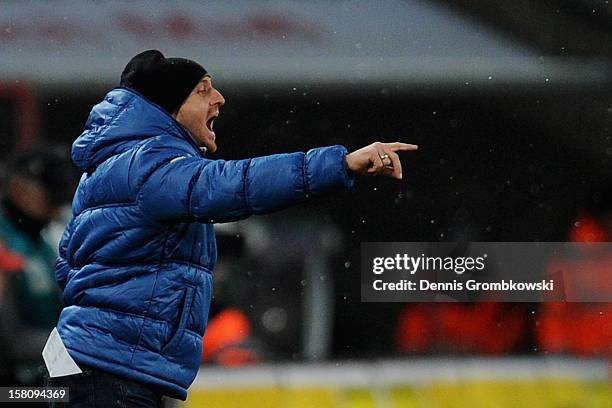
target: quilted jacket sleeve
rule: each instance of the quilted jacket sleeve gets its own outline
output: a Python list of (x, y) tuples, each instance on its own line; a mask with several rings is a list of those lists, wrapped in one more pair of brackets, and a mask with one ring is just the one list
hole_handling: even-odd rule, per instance
[(139, 194), (138, 201), (145, 214), (159, 220), (190, 220), (208, 223), (228, 222), (245, 218), (253, 214), (262, 214), (271, 212), (305, 200), (309, 197), (351, 186), (352, 182), (344, 166), (344, 158), (347, 152), (343, 146), (331, 146), (311, 150), (305, 153), (280, 154), (244, 160), (227, 161), (188, 157), (178, 157), (168, 161), (155, 170), (143, 185)]

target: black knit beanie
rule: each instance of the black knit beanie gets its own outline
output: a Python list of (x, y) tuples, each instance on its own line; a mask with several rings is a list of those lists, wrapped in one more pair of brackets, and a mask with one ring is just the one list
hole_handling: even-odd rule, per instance
[(129, 61), (122, 73), (120, 85), (136, 90), (150, 100), (163, 108), (171, 114), (178, 110), (197, 84), (207, 72), (201, 65), (189, 59), (177, 58), (166, 58), (159, 50), (149, 50), (138, 54)]

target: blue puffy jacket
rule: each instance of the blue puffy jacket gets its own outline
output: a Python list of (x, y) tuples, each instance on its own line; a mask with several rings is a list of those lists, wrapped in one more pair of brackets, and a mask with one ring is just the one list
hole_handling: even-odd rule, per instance
[(73, 200), (73, 214), (60, 243), (60, 254), (56, 266), (56, 278), (64, 293), (65, 306), (59, 319), (58, 330), (69, 352), (76, 361), (130, 379), (153, 385), (167, 395), (184, 400), (199, 367), (202, 350), (202, 337), (206, 327), (212, 291), (212, 274), (217, 254), (213, 223), (233, 221), (279, 209), (321, 193), (350, 186), (351, 181), (344, 166), (345, 148), (340, 146), (313, 149), (306, 153), (281, 154), (237, 161), (211, 160), (204, 158), (189, 134), (165, 111), (130, 89), (116, 87), (92, 110), (84, 130), (72, 146), (72, 160), (84, 172)]

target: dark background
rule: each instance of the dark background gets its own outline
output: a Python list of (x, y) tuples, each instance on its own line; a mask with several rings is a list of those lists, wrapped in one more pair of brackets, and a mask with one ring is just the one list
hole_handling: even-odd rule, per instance
[[(341, 144), (352, 150), (376, 141), (401, 141), (418, 144), (420, 151), (403, 155), (404, 179), (399, 181), (381, 178), (358, 178), (352, 190), (313, 201), (266, 218), (272, 224), (288, 217), (314, 218), (339, 226), (344, 238), (342, 251), (333, 257), (335, 300), (333, 355), (343, 357), (392, 354), (393, 350), (393, 330), (401, 304), (364, 304), (360, 302), (358, 271), (361, 241), (442, 241), (464, 239), (475, 241), (565, 241), (577, 212), (588, 200), (591, 187), (605, 176), (609, 169), (612, 151), (609, 147), (608, 110), (595, 111), (597, 106), (604, 106), (610, 89), (515, 88), (509, 86), (486, 90), (476, 88), (443, 90), (382, 88), (371, 87), (357, 91), (307, 86), (300, 88), (278, 86), (257, 90), (216, 82), (227, 101), (215, 126), (220, 148), (213, 158), (231, 159), (302, 150), (324, 145)], [(44, 141), (69, 145), (80, 132), (91, 107), (108, 91), (101, 88), (86, 92), (55, 92), (41, 98), (40, 107)], [(257, 290), (249, 295), (261, 300), (271, 297), (299, 316), (302, 298), (299, 294), (300, 273), (268, 275), (240, 276), (248, 282), (257, 282)], [(299, 349), (299, 326), (295, 321), (280, 338), (268, 335), (267, 344), (275, 344), (289, 356), (295, 356)], [(271, 296), (272, 286), (283, 288)], [(220, 244), (220, 258), (224, 256), (224, 245)]]
[[(353, 150), (376, 141), (400, 141), (419, 144), (419, 152), (402, 155), (404, 179), (358, 178), (353, 189), (263, 218), (270, 226), (294, 219), (307, 219), (339, 227), (342, 248), (332, 256), (334, 296), (333, 356), (346, 357), (375, 356), (393, 353), (393, 330), (402, 304), (364, 304), (360, 303), (358, 270), (361, 241), (445, 241), (463, 239), (475, 241), (566, 241), (579, 210), (591, 204), (594, 187), (607, 181), (612, 162), (612, 71), (604, 81), (592, 81), (587, 71), (572, 81), (532, 81), (464, 83), (450, 79), (444, 83), (396, 83), (389, 81), (342, 84), (308, 82), (259, 84), (214, 82), (227, 101), (215, 126), (219, 148), (215, 158), (234, 159), (301, 150), (339, 143)], [(543, 60), (562, 58), (578, 62), (611, 63), (612, 51), (612, 11), (605, 2), (548, 0), (452, 1), (436, 0), (430, 2), (456, 12), (526, 46)], [(295, 356), (300, 349), (300, 325), (303, 296), (300, 285), (302, 269), (298, 254), (285, 264), (243, 257), (247, 266), (236, 288), (263, 304), (283, 304), (292, 318), (283, 338), (259, 333), (285, 356)], [(37, 133), (41, 144), (69, 146), (81, 130), (90, 110), (114, 84), (80, 84), (77, 79), (73, 84), (30, 84), (36, 96), (40, 125)], [(0, 150), (3, 156), (15, 151), (16, 123), (14, 103), (7, 95), (0, 95)], [(242, 254), (232, 244), (220, 245), (220, 259), (239, 259)], [(256, 319), (258, 312), (249, 300), (241, 301)], [(532, 351), (532, 339), (527, 336), (521, 352)], [(527, 305), (527, 317), (535, 306)], [(294, 251), (288, 243), (284, 251)]]

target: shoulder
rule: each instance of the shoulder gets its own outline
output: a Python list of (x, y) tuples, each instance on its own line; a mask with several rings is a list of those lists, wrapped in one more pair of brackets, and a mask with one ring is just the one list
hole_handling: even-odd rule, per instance
[(7, 247), (0, 236), (0, 272), (10, 273), (11, 272), (16, 272), (21, 271), (25, 264), (25, 260), (20, 253), (15, 252)]
[(144, 182), (158, 169), (174, 160), (178, 158), (199, 157), (199, 152), (192, 146), (186, 142), (169, 135), (162, 134), (148, 139), (138, 146), (135, 150), (130, 160), (130, 169), (129, 173), (130, 179), (130, 184), (137, 190), (141, 187)]
[(196, 149), (187, 142), (177, 138), (168, 134), (160, 134), (160, 135), (149, 138), (141, 143), (136, 149), (134, 153), (134, 159), (138, 161), (144, 159), (148, 161), (152, 159), (157, 160), (164, 160), (171, 159), (178, 156), (196, 156), (200, 154)]

